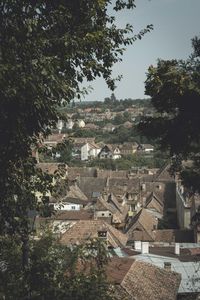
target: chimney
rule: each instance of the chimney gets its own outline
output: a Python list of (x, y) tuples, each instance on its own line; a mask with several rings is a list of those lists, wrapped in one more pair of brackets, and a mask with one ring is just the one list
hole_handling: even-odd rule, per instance
[(180, 255), (180, 244), (179, 243), (175, 243), (175, 253), (176, 255)]
[(149, 242), (142, 242), (142, 254), (148, 254), (149, 252)]
[(141, 251), (142, 249), (142, 242), (140, 241), (134, 241), (134, 249), (137, 251)]
[(142, 207), (145, 207), (146, 203), (146, 197), (142, 197)]
[(169, 262), (164, 262), (164, 269), (168, 271), (171, 271), (171, 263)]

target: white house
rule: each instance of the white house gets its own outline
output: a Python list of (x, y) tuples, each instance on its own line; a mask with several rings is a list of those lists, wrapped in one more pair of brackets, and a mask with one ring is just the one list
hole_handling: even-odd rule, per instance
[(142, 151), (146, 153), (152, 153), (154, 150), (154, 146), (150, 144), (141, 144), (138, 146), (138, 150)]
[(56, 126), (59, 132), (60, 134), (64, 126), (64, 122), (62, 120), (58, 120), (57, 125), (58, 126)]
[(176, 190), (176, 200), (177, 216), (179, 227), (182, 229), (186, 228), (188, 229), (190, 228), (191, 218), (191, 204), (189, 200), (190, 200), (187, 196), (184, 191), (183, 186), (178, 186), (178, 184), (177, 183)]
[(72, 129), (74, 125), (74, 121), (73, 123), (72, 119), (68, 119), (68, 122), (66, 122), (66, 128), (68, 129)]
[(89, 143), (85, 143), (81, 148), (81, 160), (86, 160), (97, 157), (100, 152), (100, 147), (95, 144)]
[(79, 120), (78, 119), (77, 124), (79, 128), (84, 128), (85, 126), (85, 122), (83, 120)]
[(104, 159), (108, 158), (116, 160), (115, 159), (121, 158), (121, 152), (118, 146), (112, 145), (105, 145), (101, 150), (98, 155), (100, 159)]

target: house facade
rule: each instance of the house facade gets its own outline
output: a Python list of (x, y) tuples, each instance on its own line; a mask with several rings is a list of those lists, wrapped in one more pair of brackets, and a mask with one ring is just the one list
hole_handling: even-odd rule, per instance
[(84, 161), (98, 157), (99, 152), (100, 154), (101, 149), (100, 147), (93, 143), (85, 143), (81, 148), (81, 160)]
[(101, 150), (98, 155), (100, 159), (115, 159), (113, 160), (121, 158), (121, 152), (118, 146), (112, 145), (105, 145)]
[(184, 195), (183, 187), (182, 187), (177, 184), (176, 189), (176, 202), (177, 214), (178, 224), (181, 229), (185, 229), (190, 228), (191, 220), (191, 207), (190, 203), (187, 198), (185, 194)]

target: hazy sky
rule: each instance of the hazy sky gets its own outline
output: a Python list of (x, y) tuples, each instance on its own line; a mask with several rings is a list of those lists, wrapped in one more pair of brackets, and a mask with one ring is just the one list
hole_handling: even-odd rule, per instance
[[(136, 9), (120, 13), (120, 17), (116, 20), (119, 26), (129, 23), (133, 25), (135, 29), (134, 33), (136, 33), (148, 24), (153, 24), (154, 28), (152, 32), (148, 33), (140, 40), (136, 41), (133, 45), (128, 47), (123, 57), (123, 62), (116, 65), (113, 70), (114, 77), (122, 73), (123, 79), (117, 83), (117, 87), (114, 93), (118, 99), (133, 98), (142, 98), (147, 97), (144, 93), (144, 83), (148, 66), (152, 64), (155, 65), (158, 58), (166, 59), (179, 58), (186, 59), (192, 51), (191, 44), (191, 38), (200, 34), (200, 0), (136, 0)], [(90, 94), (85, 97), (85, 100), (101, 100), (111, 95), (111, 91), (107, 87), (102, 79), (98, 79), (92, 84), (93, 90)]]

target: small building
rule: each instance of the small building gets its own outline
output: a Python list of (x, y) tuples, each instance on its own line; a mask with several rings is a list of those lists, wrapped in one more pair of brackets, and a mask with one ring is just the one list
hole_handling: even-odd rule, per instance
[(142, 208), (140, 211), (131, 218), (129, 223), (125, 231), (128, 236), (128, 238), (130, 242), (135, 240), (146, 241), (153, 241), (154, 239), (154, 235), (153, 231), (157, 229), (158, 223), (158, 217), (154, 214), (146, 209)]
[(135, 143), (126, 142), (119, 146), (120, 148), (121, 154), (125, 156), (127, 155), (131, 155), (135, 153), (136, 153), (138, 147), (138, 143), (134, 142)]
[(127, 236), (118, 230), (113, 227), (113, 226), (102, 220), (81, 220), (74, 223), (62, 236), (60, 240), (60, 243), (64, 245), (69, 245), (86, 243), (89, 239), (98, 238), (102, 240), (106, 243), (108, 247), (114, 248), (123, 247), (126, 245), (127, 241)]
[(145, 153), (152, 153), (154, 150), (154, 146), (150, 144), (140, 144), (138, 147), (138, 151), (141, 151)]
[(98, 157), (99, 152), (100, 154), (101, 149), (97, 144), (93, 143), (88, 143), (88, 142), (84, 144), (81, 148), (81, 160), (84, 161)]
[(113, 160), (121, 158), (121, 154), (120, 150), (118, 146), (113, 144), (111, 145), (112, 144), (108, 144), (104, 146), (101, 150), (98, 155), (100, 159), (115, 159)]

